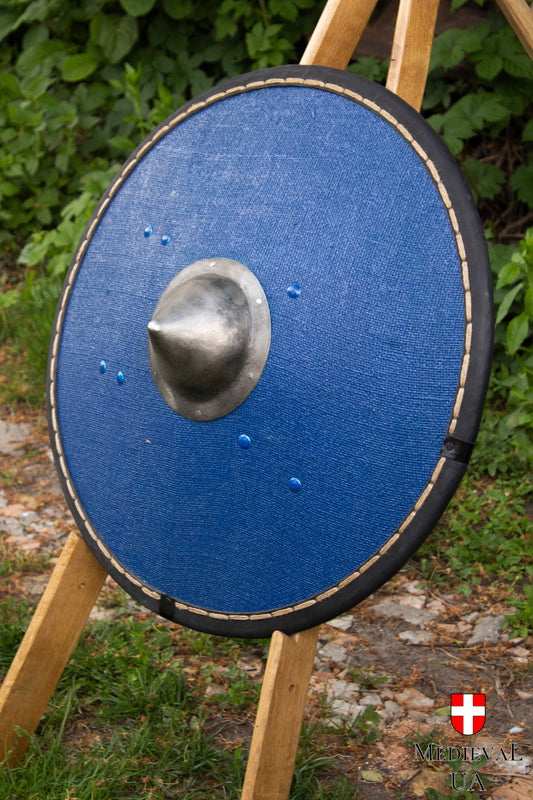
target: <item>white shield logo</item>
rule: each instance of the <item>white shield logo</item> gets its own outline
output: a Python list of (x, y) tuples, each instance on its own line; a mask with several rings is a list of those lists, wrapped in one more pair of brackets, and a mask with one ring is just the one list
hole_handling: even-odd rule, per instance
[(481, 730), (485, 722), (486, 709), (485, 704), (485, 694), (477, 693), (455, 693), (451, 695), (451, 722), (455, 730), (461, 734), (470, 735), (477, 733)]

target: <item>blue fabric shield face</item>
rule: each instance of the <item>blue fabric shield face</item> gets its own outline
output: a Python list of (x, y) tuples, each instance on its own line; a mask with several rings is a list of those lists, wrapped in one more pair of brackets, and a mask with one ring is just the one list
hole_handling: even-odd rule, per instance
[[(50, 409), (56, 455), (68, 499), (87, 541), (112, 574), (145, 605), (197, 628), (248, 635), (315, 624), (379, 585), (429, 531), (465, 468), (453, 455), (472, 444), (477, 429), (488, 369), (488, 355), (474, 389), (468, 381), (477, 342), (491, 337), (489, 288), (482, 237), (468, 193), (451, 157), (415, 113), (383, 89), (336, 71), (293, 67), (270, 71), (219, 87), (183, 109), (152, 134), (127, 163), (104, 198), (79, 246), (60, 301), (50, 360)], [(231, 259), (246, 266), (261, 284), (271, 313), (271, 346), (261, 379), (245, 400), (230, 413), (205, 423), (182, 417), (166, 404), (153, 381), (148, 358), (147, 326), (166, 286), (183, 270), (200, 259)], [(472, 287), (472, 259), (480, 276)], [(316, 78), (327, 72), (328, 86)]]

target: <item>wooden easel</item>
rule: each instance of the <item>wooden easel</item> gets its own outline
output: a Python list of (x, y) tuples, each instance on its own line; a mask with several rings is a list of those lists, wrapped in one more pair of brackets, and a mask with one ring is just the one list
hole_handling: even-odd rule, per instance
[[(6, 760), (13, 766), (22, 758), (27, 745), (27, 738), (17, 734), (17, 728), (34, 733), (86, 622), (106, 578), (106, 573), (82, 539), (76, 533), (71, 533), (8, 673), (0, 689), (0, 764)], [(264, 678), (241, 800), (286, 800), (289, 793), (319, 630), (315, 628), (290, 636), (274, 631)], [(400, 0), (386, 87), (420, 111), (426, 81), (437, 15), (440, 0)], [(329, 0), (301, 60), (302, 65), (314, 64), (345, 69), (376, 5), (378, 0)], [(533, 59), (533, 8), (524, 0), (497, 0), (528, 53)]]

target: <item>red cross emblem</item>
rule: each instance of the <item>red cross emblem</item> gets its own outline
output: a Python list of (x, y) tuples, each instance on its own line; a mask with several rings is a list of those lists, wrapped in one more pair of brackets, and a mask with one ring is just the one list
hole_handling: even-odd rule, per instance
[(485, 694), (475, 693), (455, 693), (451, 695), (451, 722), (455, 730), (461, 734), (470, 735), (477, 733), (481, 730), (485, 722)]

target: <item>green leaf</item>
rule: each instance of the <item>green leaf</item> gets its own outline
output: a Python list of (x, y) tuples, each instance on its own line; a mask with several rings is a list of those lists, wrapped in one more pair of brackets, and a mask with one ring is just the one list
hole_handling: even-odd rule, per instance
[(5, 37), (16, 27), (15, 23), (17, 22), (19, 16), (18, 12), (9, 10), (4, 8), (0, 10), (0, 41)]
[(25, 166), (24, 164), (26, 170), (30, 176), (34, 176), (39, 166), (39, 159), (33, 155), (32, 157), (28, 157), (25, 161)]
[(387, 70), (386, 63), (376, 57), (371, 56), (369, 57), (361, 57), (347, 67), (349, 71), (377, 82), (381, 81), (386, 75)]
[(439, 65), (445, 69), (450, 69), (462, 62), (465, 58), (465, 54), (477, 52), (482, 47), (482, 42), (481, 38), (476, 30), (472, 28), (464, 29), (450, 29), (437, 36), (433, 45), (430, 67), (430, 71)]
[(469, 138), (474, 135), (475, 129), (470, 120), (460, 112), (456, 112), (453, 108), (445, 117), (444, 122), (444, 134), (450, 136), (465, 139)]
[(361, 770), (360, 774), (362, 779), (369, 782), (379, 783), (383, 782), (383, 776), (379, 772), (372, 770)]
[(55, 158), (54, 164), (61, 173), (65, 173), (68, 167), (69, 163), (69, 156), (67, 151), (63, 150), (58, 152)]
[(99, 61), (97, 57), (88, 53), (83, 53), (68, 57), (61, 65), (61, 73), (63, 80), (70, 82), (75, 82), (82, 81), (95, 71), (99, 64)]
[(515, 282), (520, 276), (522, 272), (520, 265), (514, 261), (511, 261), (503, 266), (499, 272), (496, 287), (498, 289)]
[(180, 20), (189, 16), (193, 10), (194, 6), (193, 0), (164, 0), (163, 7), (168, 16), (176, 20)]
[(480, 197), (492, 199), (498, 195), (501, 187), (505, 180), (505, 176), (502, 170), (494, 164), (484, 164), (473, 158), (469, 158), (463, 163), (463, 167), (468, 178), (470, 184), (473, 189)]
[(509, 311), (513, 302), (518, 294), (522, 289), (523, 289), (524, 285), (522, 281), (514, 287), (508, 292), (506, 294), (501, 302), (499, 307), (498, 312), (495, 323), (496, 326), (503, 320)]
[(50, 32), (47, 26), (43, 24), (30, 27), (28, 31), (24, 35), (22, 45), (22, 49), (26, 49), (36, 44), (49, 40)]
[(168, 106), (173, 105), (173, 100), (171, 92), (162, 84), (160, 83), (157, 88), (158, 97), (162, 103)]
[(484, 92), (479, 92), (478, 94), (468, 95), (464, 99), (469, 99), (469, 102), (464, 103), (465, 110), (470, 112), (471, 117), (474, 124), (478, 129), (482, 128), (486, 122), (496, 122), (504, 120), (509, 116), (509, 109), (501, 102), (501, 98), (496, 93)]
[(155, 0), (120, 0), (120, 3), (123, 8), (129, 15), (136, 16), (143, 16), (150, 12), (155, 4)]
[(511, 177), (510, 182), (511, 188), (516, 192), (518, 197), (522, 202), (526, 203), (531, 207), (533, 207), (533, 161), (527, 165), (522, 165), (517, 168)]
[(512, 319), (507, 328), (507, 345), (510, 356), (516, 353), (528, 335), (529, 329), (529, 321), (528, 316), (525, 312)]
[(533, 119), (527, 122), (523, 130), (522, 135), (522, 141), (533, 141)]
[(7, 98), (6, 95), (11, 99), (20, 97), (19, 83), (15, 75), (7, 72), (0, 73), (0, 90), (4, 96), (3, 101), (5, 102)]
[(106, 59), (112, 63), (118, 63), (128, 54), (138, 38), (138, 26), (137, 21), (134, 17), (126, 16), (121, 17), (101, 14), (97, 14), (93, 19), (90, 26), (91, 41), (100, 46)]
[(227, 36), (234, 37), (238, 29), (238, 25), (233, 19), (228, 16), (217, 16), (215, 20), (215, 39), (219, 41)]
[(269, 9), (273, 15), (278, 15), (285, 19), (292, 21), (296, 21), (298, 14), (298, 7), (290, 0), (270, 0), (269, 5)]
[(18, 189), (16, 185), (9, 181), (0, 181), (0, 196), (8, 197), (16, 195), (18, 193)]
[(264, 49), (264, 44), (266, 40), (265, 32), (263, 24), (261, 22), (257, 22), (253, 27), (246, 35), (246, 43), (249, 55), (253, 58)]
[(476, 66), (476, 73), (482, 79), (490, 82), (500, 73), (503, 67), (503, 59), (499, 56), (490, 54), (479, 61)]
[(527, 54), (524, 51), (512, 53), (512, 57), (504, 58), (503, 63), (504, 69), (510, 76), (532, 80), (533, 78), (533, 66), (531, 61)]
[(436, 132), (439, 133), (442, 131), (444, 120), (444, 115), (439, 113), (440, 114), (434, 114), (429, 117), (427, 121)]
[(42, 225), (47, 226), (52, 222), (52, 214), (48, 207), (37, 207), (35, 215), (38, 221), (42, 223)]
[(16, 66), (18, 72), (22, 75), (27, 75), (34, 70), (38, 70), (41, 75), (43, 71), (48, 71), (52, 69), (63, 60), (66, 52), (70, 48), (67, 43), (55, 40), (40, 42), (23, 51), (17, 60)]
[(133, 151), (135, 146), (132, 140), (124, 136), (118, 135), (109, 139), (108, 144), (112, 147), (120, 151), (124, 151), (128, 153)]
[(533, 319), (533, 286), (529, 286), (524, 298), (524, 307), (526, 312), (530, 319)]
[(52, 9), (53, 3), (48, 0), (33, 0), (33, 2), (25, 3), (26, 7), (23, 13), (19, 16), (14, 29), (23, 24), (35, 21), (43, 22), (50, 14)]
[(6, 309), (16, 304), (19, 302), (21, 294), (19, 290), (15, 289), (11, 289), (4, 292), (0, 292), (0, 308)]

